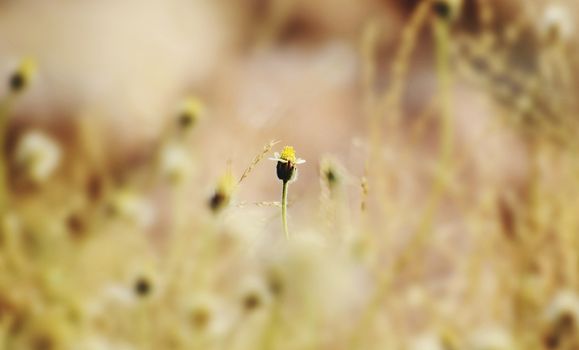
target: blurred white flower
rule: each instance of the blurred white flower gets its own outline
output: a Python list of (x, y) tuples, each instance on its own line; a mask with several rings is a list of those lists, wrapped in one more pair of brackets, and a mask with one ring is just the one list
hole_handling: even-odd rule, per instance
[(548, 5), (544, 12), (543, 17), (540, 23), (540, 32), (546, 40), (551, 41), (567, 40), (574, 34), (574, 26), (573, 19), (570, 14), (570, 10), (560, 4), (553, 3)]
[(440, 337), (435, 334), (429, 333), (420, 336), (416, 339), (415, 339), (410, 348), (412, 350), (446, 350), (442, 343)]
[(162, 149), (160, 157), (160, 167), (161, 175), (172, 184), (179, 184), (181, 183), (192, 174), (193, 164), (190, 156), (183, 146), (173, 143), (168, 143)]
[(267, 283), (260, 275), (251, 275), (242, 280), (238, 293), (238, 299), (243, 312), (247, 313), (265, 309), (272, 301), (272, 296)]
[(134, 347), (126, 343), (118, 341), (114, 341), (110, 339), (100, 336), (91, 336), (78, 342), (73, 348), (77, 349), (94, 350), (133, 350)]
[(215, 295), (207, 293), (200, 293), (191, 298), (185, 308), (187, 320), (193, 330), (209, 338), (217, 338), (225, 335), (233, 324), (234, 320), (233, 315), (227, 311), (228, 309), (222, 300)]
[(108, 302), (118, 307), (119, 306), (130, 307), (134, 305), (137, 301), (135, 295), (130, 288), (122, 284), (110, 284), (105, 287), (102, 292), (102, 300), (108, 304)]
[(16, 165), (21, 168), (29, 179), (37, 183), (42, 183), (50, 177), (59, 165), (61, 158), (61, 151), (60, 147), (55, 141), (39, 131), (28, 131), (20, 140), (16, 148), (15, 157)]
[(476, 350), (510, 350), (514, 349), (513, 339), (509, 333), (505, 330), (501, 328), (495, 327), (491, 327), (487, 328), (482, 328), (474, 332), (469, 339), (470, 343), (469, 349)]
[(545, 317), (547, 322), (552, 323), (557, 323), (562, 316), (568, 316), (572, 317), (575, 321), (579, 320), (579, 296), (575, 292), (568, 290), (562, 290), (557, 293), (552, 300), (545, 311)]
[(156, 213), (152, 204), (143, 197), (131, 192), (127, 190), (120, 190), (113, 198), (110, 204), (110, 209), (114, 215), (118, 215), (127, 219), (144, 229), (150, 228), (154, 223), (156, 219)]

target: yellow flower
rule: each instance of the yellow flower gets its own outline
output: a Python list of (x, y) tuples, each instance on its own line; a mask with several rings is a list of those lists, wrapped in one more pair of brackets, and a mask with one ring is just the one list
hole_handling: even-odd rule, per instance
[(9, 82), (10, 90), (15, 93), (18, 93), (24, 90), (29, 84), (36, 71), (36, 62), (29, 58), (25, 58), (21, 63), (19, 67), (12, 75)]
[(193, 127), (201, 117), (204, 110), (204, 107), (200, 99), (191, 97), (184, 101), (183, 105), (180, 111), (178, 118), (178, 123), (180, 128), (185, 129), (189, 129)]
[(539, 25), (539, 31), (543, 38), (547, 43), (551, 44), (566, 40), (573, 36), (574, 32), (574, 26), (573, 19), (571, 18), (569, 10), (560, 4), (551, 4), (544, 9)]
[(274, 158), (270, 158), (271, 160), (280, 161), (284, 163), (290, 162), (291, 163), (296, 164), (300, 164), (305, 163), (305, 160), (296, 157), (294, 148), (291, 146), (285, 146), (281, 153), (281, 155), (277, 152), (274, 153)]
[(221, 178), (218, 183), (214, 193), (209, 200), (209, 206), (212, 211), (218, 212), (229, 204), (233, 192), (235, 188), (235, 180), (229, 167), (226, 172)]
[(297, 173), (296, 165), (305, 163), (305, 160), (296, 157), (295, 151), (292, 146), (285, 146), (281, 153), (281, 155), (277, 152), (274, 153), (274, 157), (269, 159), (278, 162), (277, 167), (277, 175), (280, 180), (287, 182), (295, 180)]
[(305, 163), (305, 160), (296, 157), (295, 151), (292, 146), (285, 146), (281, 154), (277, 153), (274, 153), (274, 158), (269, 159), (277, 162), (276, 171), (278, 179), (282, 180), (283, 185), (282, 188), (282, 221), (285, 234), (289, 240), (289, 234), (287, 224), (287, 199), (288, 185), (297, 178), (297, 170), (296, 165)]

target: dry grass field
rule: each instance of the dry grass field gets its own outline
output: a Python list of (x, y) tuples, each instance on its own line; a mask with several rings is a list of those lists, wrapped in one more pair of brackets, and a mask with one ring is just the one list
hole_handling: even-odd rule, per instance
[(579, 5), (573, 0), (325, 0), (0, 0), (0, 350), (303, 350), (579, 350), (579, 152)]

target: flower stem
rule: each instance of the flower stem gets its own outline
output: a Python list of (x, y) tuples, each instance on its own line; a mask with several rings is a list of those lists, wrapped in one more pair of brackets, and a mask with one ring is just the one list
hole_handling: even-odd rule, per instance
[(12, 104), (13, 100), (12, 96), (8, 96), (0, 102), (0, 213), (4, 213), (7, 209), (9, 200), (8, 186), (7, 179), (7, 169), (6, 160), (4, 154), (4, 149), (6, 140), (6, 136), (8, 123), (8, 119)]
[(283, 181), (282, 194), (282, 221), (284, 232), (287, 240), (288, 238), (289, 240), (289, 234), (287, 222), (287, 194), (289, 181)]

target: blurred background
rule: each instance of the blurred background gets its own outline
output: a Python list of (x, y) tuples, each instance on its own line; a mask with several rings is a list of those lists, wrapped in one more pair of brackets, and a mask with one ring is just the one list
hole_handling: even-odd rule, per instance
[[(0, 0), (0, 79), (3, 155), (0, 169), (2, 232), (0, 243), (0, 347), (7, 349), (483, 349), (577, 349), (579, 318), (577, 232), (579, 221), (575, 216), (578, 165), (576, 131), (579, 52), (575, 25), (576, 1), (522, 0), (92, 0)], [(298, 166), (300, 175), (289, 187), (289, 223), (292, 240), (284, 240), (280, 216), (281, 185), (270, 157), (289, 144), (306, 163)], [(263, 308), (259, 321), (247, 321), (243, 309)], [(276, 294), (280, 282), (287, 289), (283, 299)]]

